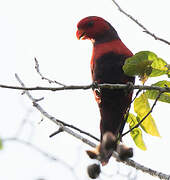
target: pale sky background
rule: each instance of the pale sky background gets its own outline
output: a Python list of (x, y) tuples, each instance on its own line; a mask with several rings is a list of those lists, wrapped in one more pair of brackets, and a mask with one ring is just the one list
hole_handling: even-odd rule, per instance
[[(68, 85), (85, 84), (91, 84), (90, 63), (92, 45), (90, 41), (78, 41), (75, 35), (77, 22), (83, 18), (90, 15), (95, 15), (100, 16), (110, 22), (117, 31), (122, 40), (133, 53), (144, 50), (152, 51), (169, 63), (169, 46), (159, 41), (155, 41), (153, 38), (146, 34), (133, 22), (119, 12), (111, 0), (74, 0), (70, 1), (44, 0), (0, 0), (0, 59), (1, 63), (0, 70), (0, 84), (18, 85), (13, 73), (17, 73), (27, 86), (48, 86), (49, 84), (41, 80), (34, 68), (34, 56), (38, 59), (41, 72), (46, 76)], [(26, 96), (22, 96), (20, 91), (4, 89), (0, 89), (0, 107), (1, 111), (0, 128), (0, 136), (3, 138), (14, 136), (18, 127), (24, 118), (29, 119), (34, 125), (32, 142), (42, 149), (67, 162), (69, 165), (74, 166), (79, 179), (84, 180), (88, 179), (86, 172), (86, 167), (90, 161), (85, 153), (85, 149), (92, 149), (78, 140), (64, 133), (58, 135), (50, 139), (49, 135), (55, 131), (57, 127), (46, 119), (40, 125), (39, 123), (42, 117), (40, 113), (35, 110), (29, 100)], [(34, 180), (39, 177), (43, 177), (48, 180), (61, 179), (66, 178), (72, 180), (74, 178), (68, 169), (59, 163), (52, 162), (40, 154), (21, 144), (9, 142), (4, 144), (4, 149), (0, 153), (0, 179), (5, 180)], [(45, 97), (45, 99), (40, 103), (45, 110), (55, 117), (89, 132), (99, 137), (99, 115), (98, 108), (91, 91), (76, 90), (78, 91), (42, 92), (33, 92), (36, 98)], [(170, 150), (170, 128), (169, 104), (164, 104), (159, 102), (152, 113), (157, 125), (162, 138), (152, 137), (144, 133), (144, 139), (147, 146), (147, 151), (142, 151), (135, 146), (129, 135), (124, 138), (125, 144), (134, 148), (134, 160), (150, 168), (169, 174), (170, 170), (169, 164), (170, 160), (169, 154)], [(120, 6), (146, 26), (149, 30), (157, 35), (170, 41), (169, 9), (170, 5), (169, 0), (118, 0)], [(112, 159), (109, 167), (104, 169), (110, 174), (115, 173), (119, 165), (123, 173), (125, 167), (120, 164), (116, 165)], [(27, 124), (22, 131), (21, 138), (27, 140), (33, 128)], [(151, 180), (156, 178), (140, 173), (138, 173), (138, 180), (148, 179)], [(146, 83), (148, 84), (158, 81), (154, 78)], [(111, 179), (125, 179), (121, 177), (113, 177)], [(101, 175), (101, 179), (109, 179)]]

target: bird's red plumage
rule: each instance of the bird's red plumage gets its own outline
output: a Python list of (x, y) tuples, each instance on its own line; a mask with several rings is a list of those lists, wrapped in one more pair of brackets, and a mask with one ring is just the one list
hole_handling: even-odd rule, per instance
[[(130, 82), (134, 83), (134, 77), (130, 77), (124, 74), (122, 67), (124, 63), (126, 58), (133, 55), (131, 51), (126, 47), (120, 39), (115, 29), (106, 21), (102, 18), (94, 16), (90, 16), (92, 17), (87, 17), (83, 19), (79, 22), (77, 26), (78, 30), (77, 31), (77, 35), (78, 39), (90, 39), (93, 44), (93, 51), (91, 60), (91, 64), (92, 80), (98, 83), (118, 83), (122, 84), (125, 83)], [(132, 93), (127, 91), (121, 90), (99, 89), (94, 89), (95, 98), (98, 104), (101, 116), (101, 123), (100, 127), (101, 131), (101, 141), (104, 133), (109, 132), (113, 133), (116, 136), (121, 135), (125, 124), (125, 115), (131, 103)]]
[(117, 54), (123, 54), (127, 56), (128, 57), (129, 57), (133, 55), (131, 51), (123, 44), (121, 40), (113, 40), (113, 41), (102, 43), (96, 44), (93, 49), (91, 61), (91, 70), (93, 70), (93, 65), (98, 58), (105, 54), (109, 52), (113, 52)]

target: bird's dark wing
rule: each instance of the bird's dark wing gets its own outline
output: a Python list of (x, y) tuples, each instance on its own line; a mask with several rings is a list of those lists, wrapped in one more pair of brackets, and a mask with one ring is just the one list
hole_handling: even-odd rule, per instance
[[(101, 126), (100, 124), (101, 132), (101, 139), (103, 135), (103, 134), (108, 131), (112, 132), (112, 133), (117, 136), (120, 132), (121, 134), (125, 124), (125, 115), (129, 106), (130, 106), (132, 96), (132, 92), (129, 92), (125, 90), (119, 90), (101, 89), (98, 95), (100, 99), (98, 102), (99, 107), (101, 116)], [(95, 81), (102, 84), (103, 83), (110, 83), (115, 84), (113, 83), (126, 84), (127, 82), (131, 82), (134, 83), (134, 77), (130, 77), (125, 75), (122, 69), (122, 67), (124, 63), (127, 56), (118, 54), (111, 52), (110, 52), (103, 55), (97, 59), (95, 61), (94, 67), (92, 75), (93, 81)]]

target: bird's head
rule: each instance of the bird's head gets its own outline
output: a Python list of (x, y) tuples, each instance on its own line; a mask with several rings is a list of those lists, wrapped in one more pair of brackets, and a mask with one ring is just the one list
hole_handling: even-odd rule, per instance
[(81, 20), (77, 25), (77, 31), (76, 35), (78, 39), (89, 39), (95, 41), (107, 41), (115, 39), (119, 39), (119, 38), (116, 31), (115, 30), (107, 21), (100, 17), (94, 16), (90, 16)]

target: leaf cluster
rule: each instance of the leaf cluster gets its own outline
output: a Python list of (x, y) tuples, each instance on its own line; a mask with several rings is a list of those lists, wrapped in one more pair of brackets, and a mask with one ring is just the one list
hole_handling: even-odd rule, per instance
[[(159, 92), (161, 91), (153, 90), (145, 90), (147, 91), (143, 91), (141, 95), (134, 100), (134, 112), (137, 114), (135, 115), (131, 113), (130, 112), (127, 119), (127, 123), (129, 123), (129, 128), (133, 130), (130, 131), (131, 136), (133, 139), (135, 143), (140, 149), (145, 150), (147, 149), (143, 139), (142, 132), (143, 131), (153, 136), (161, 137), (160, 136), (160, 135), (154, 119), (151, 114), (151, 110), (150, 105), (148, 99), (156, 100), (160, 93), (161, 93), (161, 94), (158, 100), (166, 103), (170, 103), (170, 93), (165, 92), (163, 93)], [(149, 78), (165, 75), (169, 78), (170, 76), (170, 65), (165, 61), (154, 53), (149, 51), (142, 51), (137, 53), (133, 56), (129, 58), (127, 58), (123, 67), (124, 73), (130, 76), (138, 76), (139, 78), (142, 82), (144, 84), (147, 80)], [(170, 87), (170, 81), (164, 80), (155, 83), (150, 86), (166, 87)], [(148, 117), (146, 115), (149, 113)], [(137, 128), (132, 128), (135, 127)]]

